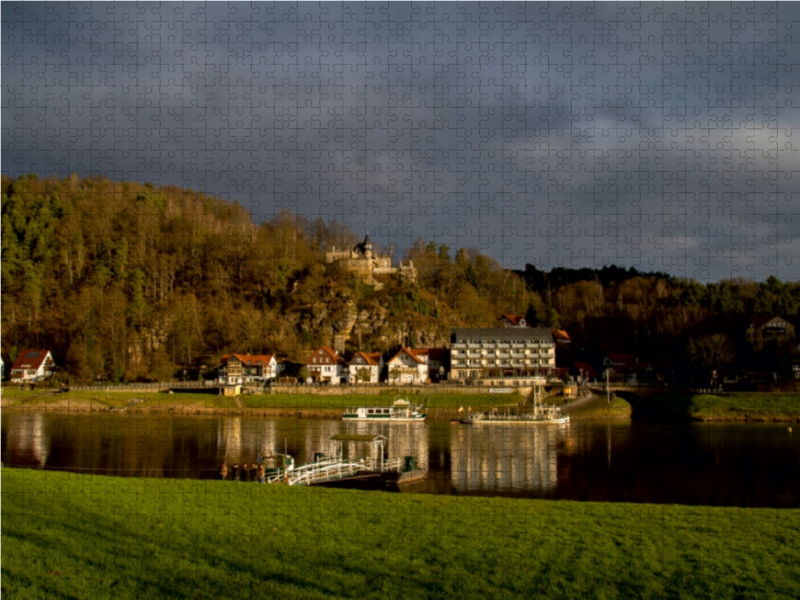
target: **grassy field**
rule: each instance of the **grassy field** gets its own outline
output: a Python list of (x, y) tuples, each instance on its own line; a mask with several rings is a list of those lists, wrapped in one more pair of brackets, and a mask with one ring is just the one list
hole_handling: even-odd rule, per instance
[(588, 503), (402, 494), (180, 480), (145, 480), (6, 469), (2, 473), (3, 598), (520, 598), (800, 598), (800, 511)]
[(655, 416), (671, 415), (699, 420), (714, 421), (800, 421), (800, 393), (769, 393), (749, 392), (718, 394), (690, 394), (678, 392), (668, 392), (634, 402), (634, 415), (650, 413)]
[[(342, 395), (287, 394), (245, 394), (238, 397), (242, 408), (257, 409), (280, 409), (290, 411), (317, 409), (341, 410), (348, 406), (390, 406), (396, 396), (407, 397), (413, 404), (424, 403), (429, 410), (444, 409), (456, 409), (460, 406), (487, 407), (515, 404), (523, 399), (517, 394), (465, 394), (447, 393), (408, 395), (402, 393), (373, 395), (355, 393)], [(22, 391), (15, 389), (3, 390), (4, 404), (16, 407), (43, 407), (70, 402), (90, 402), (101, 408), (120, 408), (126, 406), (141, 408), (181, 405), (187, 408), (238, 408), (237, 404), (233, 397), (218, 396), (214, 393), (154, 393), (87, 391), (72, 391), (65, 393), (37, 391)], [(133, 398), (145, 399), (143, 403), (131, 404)]]
[(621, 398), (613, 397), (609, 404), (604, 396), (567, 410), (567, 414), (569, 414), (571, 419), (583, 419), (600, 420), (605, 419), (626, 421), (630, 419), (632, 411), (631, 405), (626, 401)]

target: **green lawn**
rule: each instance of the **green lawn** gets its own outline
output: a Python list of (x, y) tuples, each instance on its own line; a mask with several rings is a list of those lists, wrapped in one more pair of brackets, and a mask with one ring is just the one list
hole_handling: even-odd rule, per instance
[(601, 397), (568, 410), (571, 419), (604, 419), (628, 421), (631, 416), (631, 405), (626, 401), (621, 398), (613, 397), (609, 404), (605, 397)]
[(2, 473), (3, 598), (463, 598), (800, 598), (800, 510), (744, 509), (590, 503), (400, 494), (183, 480), (145, 480), (6, 469)]
[(634, 402), (634, 408), (646, 411), (653, 411), (702, 420), (764, 420), (768, 421), (777, 420), (800, 420), (800, 393), (771, 393), (748, 392), (717, 394), (689, 394), (678, 392), (668, 392)]
[[(243, 408), (262, 409), (285, 409), (291, 411), (309, 409), (328, 409), (341, 410), (348, 406), (390, 406), (397, 396), (407, 399), (414, 404), (424, 403), (428, 409), (456, 409), (460, 406), (485, 407), (519, 403), (523, 398), (517, 394), (463, 394), (449, 393), (421, 394), (406, 394), (401, 392), (390, 394), (361, 394), (355, 393), (342, 395), (306, 394), (246, 394), (239, 396)], [(219, 396), (214, 392), (204, 393), (171, 393), (107, 392), (99, 389), (95, 391), (72, 391), (65, 393), (38, 390), (34, 392), (8, 388), (3, 390), (3, 398), (15, 407), (45, 407), (57, 402), (68, 401), (92, 402), (103, 408), (117, 408), (127, 406), (140, 408), (179, 404), (187, 407), (218, 408), (237, 408), (236, 402), (233, 397)], [(133, 398), (143, 398), (145, 402), (138, 404), (130, 404)]]

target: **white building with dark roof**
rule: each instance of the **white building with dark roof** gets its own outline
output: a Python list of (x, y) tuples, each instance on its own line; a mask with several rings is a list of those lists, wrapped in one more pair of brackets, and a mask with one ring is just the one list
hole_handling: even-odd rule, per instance
[(472, 380), (512, 378), (520, 383), (527, 383), (526, 379), (538, 378), (555, 373), (555, 345), (552, 332), (549, 328), (505, 327), (501, 328), (477, 329), (459, 328), (451, 330), (451, 380)]
[(49, 350), (36, 350), (26, 349), (21, 352), (13, 364), (11, 370), (11, 382), (35, 382), (46, 378), (52, 375), (55, 367), (53, 359)]

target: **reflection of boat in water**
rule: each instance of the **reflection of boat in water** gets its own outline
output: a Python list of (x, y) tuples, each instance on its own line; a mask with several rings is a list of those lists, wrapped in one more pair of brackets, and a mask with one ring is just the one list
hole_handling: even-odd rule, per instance
[(343, 421), (365, 421), (388, 422), (405, 422), (424, 421), (428, 414), (422, 412), (425, 405), (415, 406), (405, 399), (396, 399), (394, 403), (391, 407), (347, 407), (342, 416)]
[(469, 414), (462, 419), (460, 423), (473, 425), (486, 424), (539, 424), (546, 423), (561, 424), (569, 422), (570, 418), (564, 415), (559, 407), (547, 405), (541, 405), (535, 404), (533, 411), (524, 413), (513, 414), (509, 413), (487, 412)]

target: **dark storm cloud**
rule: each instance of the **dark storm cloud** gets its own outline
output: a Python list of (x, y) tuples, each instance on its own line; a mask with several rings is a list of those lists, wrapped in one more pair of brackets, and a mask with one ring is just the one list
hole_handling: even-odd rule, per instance
[(595, 266), (614, 263), (703, 279), (737, 276), (799, 278), (798, 114), (800, 18), (795, 4), (411, 4), (407, 3), (331, 4), (3, 4), (3, 172), (96, 174), (197, 188), (248, 204), (256, 219), (268, 218), (282, 208), (343, 221), (403, 249), (419, 237), (459, 246), (475, 246), (510, 267)]

